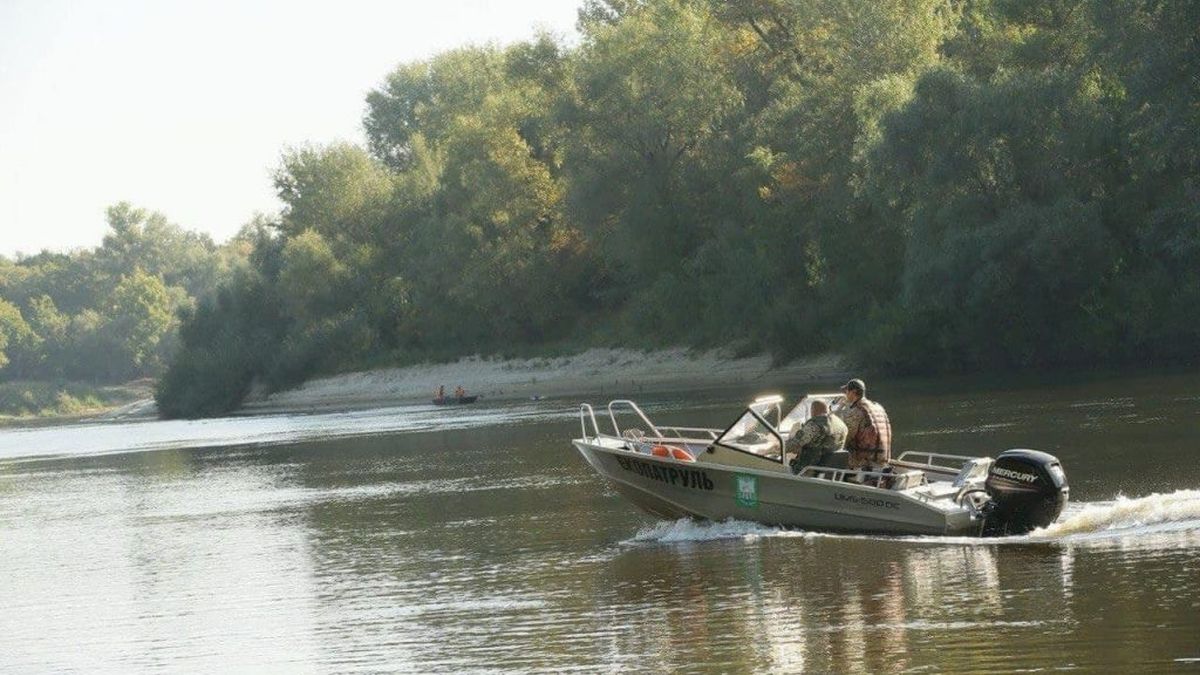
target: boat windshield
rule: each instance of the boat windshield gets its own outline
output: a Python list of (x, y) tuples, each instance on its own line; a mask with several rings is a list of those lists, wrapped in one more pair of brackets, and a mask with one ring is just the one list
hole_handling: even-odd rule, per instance
[(767, 457), (778, 458), (780, 454), (779, 441), (771, 428), (748, 409), (738, 420), (725, 431), (717, 441), (720, 444), (747, 452)]

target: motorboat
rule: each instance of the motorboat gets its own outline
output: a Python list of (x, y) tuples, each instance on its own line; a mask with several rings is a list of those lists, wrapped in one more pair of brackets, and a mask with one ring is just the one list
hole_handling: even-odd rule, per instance
[(479, 396), (439, 396), (433, 399), (433, 405), (440, 406), (463, 406), (469, 404), (474, 404), (474, 402), (479, 400)]
[[(585, 403), (579, 409), (581, 436), (571, 441), (587, 462), (621, 494), (648, 513), (666, 519), (692, 518), (716, 521), (735, 519), (807, 530), (904, 535), (1001, 536), (1023, 534), (1056, 521), (1068, 501), (1069, 489), (1061, 463), (1050, 454), (1028, 449), (1011, 449), (989, 457), (907, 451), (872, 470), (850, 470), (845, 452), (831, 453), (814, 465), (791, 468), (786, 442), (810, 416), (812, 402), (821, 400), (836, 412), (842, 393), (813, 393), (803, 397), (784, 415), (782, 396), (757, 397), (727, 428), (707, 428), (658, 425), (632, 400), (613, 400), (606, 406), (611, 430), (602, 432), (592, 405)], [(618, 412), (623, 420), (634, 420), (624, 428), (618, 424)]]

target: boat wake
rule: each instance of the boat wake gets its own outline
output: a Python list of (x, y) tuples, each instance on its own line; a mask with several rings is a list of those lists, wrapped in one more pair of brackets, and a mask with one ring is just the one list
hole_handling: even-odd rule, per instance
[(1130, 498), (1119, 496), (1113, 501), (1105, 502), (1083, 503), (1070, 507), (1058, 521), (1045, 528), (1030, 533), (1025, 539), (1042, 540), (1069, 539), (1093, 536), (1121, 535), (1165, 531), (1188, 530), (1200, 531), (1200, 490), (1180, 490), (1163, 494), (1155, 493), (1144, 497)]
[(752, 540), (764, 537), (803, 537), (820, 536), (816, 533), (765, 525), (749, 521), (731, 520), (717, 522), (696, 520), (685, 518), (672, 521), (662, 521), (643, 528), (633, 537), (625, 543), (635, 544), (652, 542), (665, 543), (697, 542), (735, 539)]
[(1117, 540), (1124, 542), (1145, 537), (1176, 534), (1182, 536), (1181, 544), (1200, 547), (1200, 490), (1182, 490), (1136, 498), (1120, 496), (1111, 501), (1072, 504), (1056, 523), (1027, 535), (992, 539), (961, 537), (889, 537), (877, 535), (849, 535), (813, 532), (769, 526), (747, 521), (732, 520), (713, 522), (685, 519), (659, 522), (643, 528), (625, 544), (698, 542), (721, 540), (754, 540), (769, 537), (886, 539), (892, 541), (908, 541), (926, 543), (996, 545), (1001, 544), (1066, 543)]

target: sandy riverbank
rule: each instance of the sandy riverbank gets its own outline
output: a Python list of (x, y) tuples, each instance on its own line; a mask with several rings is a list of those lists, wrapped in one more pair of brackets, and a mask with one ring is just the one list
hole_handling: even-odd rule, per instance
[(592, 397), (634, 395), (641, 391), (667, 391), (736, 385), (744, 383), (836, 379), (846, 374), (837, 355), (828, 355), (799, 360), (784, 366), (772, 366), (769, 356), (733, 358), (719, 350), (700, 352), (677, 349), (646, 352), (618, 349), (592, 349), (573, 356), (512, 360), (471, 357), (444, 364), (425, 364), (344, 374), (311, 380), (300, 387), (247, 402), (241, 411), (251, 413), (366, 408), (393, 404), (428, 401), (438, 386), (444, 385), (448, 393), (460, 385), (487, 400), (523, 399), (535, 396), (554, 397)]

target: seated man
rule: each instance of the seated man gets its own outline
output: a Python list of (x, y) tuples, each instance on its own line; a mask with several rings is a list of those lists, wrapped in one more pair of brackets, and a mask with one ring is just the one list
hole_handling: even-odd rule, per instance
[(788, 442), (788, 450), (798, 455), (789, 463), (793, 473), (797, 473), (806, 466), (816, 464), (823, 455), (841, 450), (845, 444), (848, 432), (847, 428), (840, 418), (830, 415), (825, 401), (813, 401), (811, 408), (811, 416)]

